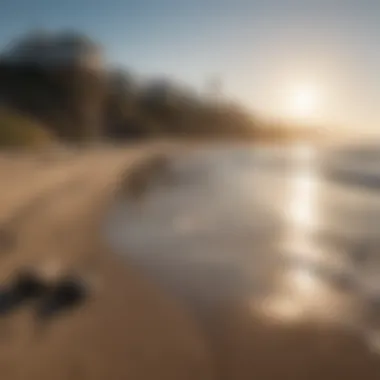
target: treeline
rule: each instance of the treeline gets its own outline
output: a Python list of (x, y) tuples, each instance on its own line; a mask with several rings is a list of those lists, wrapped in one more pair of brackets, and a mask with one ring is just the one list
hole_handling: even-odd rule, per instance
[[(97, 45), (80, 35), (73, 33), (64, 36), (60, 35), (61, 47), (48, 35), (28, 35), (18, 41), (0, 57), (0, 110), (0, 128), (6, 129), (5, 125), (11, 118), (10, 113), (23, 115), (24, 125), (26, 116), (34, 126), (40, 124), (38, 130), (45, 129), (48, 136), (52, 136), (61, 141), (72, 143), (82, 143), (107, 140), (124, 140), (160, 137), (211, 138), (274, 138), (291, 134), (280, 128), (272, 128), (255, 118), (240, 106), (225, 99), (216, 100), (199, 95), (192, 90), (166, 80), (139, 80), (127, 71), (110, 69), (101, 64), (95, 67), (87, 63), (96, 55), (97, 61), (102, 58)], [(42, 57), (56, 57), (60, 53), (62, 60), (48, 61)], [(7, 144), (5, 136), (0, 129), (0, 144)]]

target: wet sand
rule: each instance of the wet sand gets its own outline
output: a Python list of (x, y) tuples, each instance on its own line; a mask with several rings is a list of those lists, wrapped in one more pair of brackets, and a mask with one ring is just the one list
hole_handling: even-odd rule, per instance
[[(351, 264), (350, 251), (355, 242), (354, 231), (364, 239), (373, 233), (378, 207), (377, 201), (364, 193), (341, 192), (336, 188), (322, 189), (319, 167), (308, 166), (304, 150), (295, 153), (301, 160), (293, 163), (264, 151), (233, 149), (207, 149), (175, 157), (167, 172), (162, 174), (157, 181), (153, 177), (151, 187), (137, 201), (129, 194), (120, 196), (109, 211), (105, 233), (117, 252), (138, 266), (170, 294), (184, 303), (188, 312), (198, 323), (216, 359), (217, 377), (221, 379), (363, 379), (377, 379), (380, 373), (379, 355), (372, 351), (361, 328), (365, 327), (366, 306), (358, 294), (359, 289), (354, 277), (346, 277), (344, 267)], [(312, 223), (315, 215), (321, 216), (316, 226)], [(346, 213), (361, 216), (348, 218)], [(352, 244), (344, 236), (353, 238)]]

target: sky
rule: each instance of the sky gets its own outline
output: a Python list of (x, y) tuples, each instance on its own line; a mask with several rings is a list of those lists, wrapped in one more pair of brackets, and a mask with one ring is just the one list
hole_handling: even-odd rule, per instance
[(208, 82), (219, 77), (222, 94), (240, 102), (256, 113), (287, 120), (313, 123), (340, 131), (355, 131), (361, 133), (380, 133), (380, 0), (374, 0), (135, 0), (1, 0), (0, 17), (0, 48), (31, 29), (44, 28), (49, 30), (74, 29), (84, 32), (104, 46), (109, 64), (128, 68), (139, 74), (150, 76), (166, 75), (188, 84), (199, 91), (206, 91)]

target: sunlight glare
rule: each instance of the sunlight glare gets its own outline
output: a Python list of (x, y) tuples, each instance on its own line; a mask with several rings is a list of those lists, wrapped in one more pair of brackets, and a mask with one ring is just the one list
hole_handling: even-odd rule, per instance
[(306, 121), (312, 118), (317, 115), (318, 108), (320, 101), (320, 94), (318, 90), (315, 86), (308, 84), (302, 84), (291, 89), (286, 95), (286, 110), (288, 114), (291, 118)]

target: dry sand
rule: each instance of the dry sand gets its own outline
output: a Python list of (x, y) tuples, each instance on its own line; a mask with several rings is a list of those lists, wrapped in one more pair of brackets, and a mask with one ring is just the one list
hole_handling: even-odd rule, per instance
[(137, 149), (102, 151), (103, 150), (52, 156), (4, 155), (0, 157), (0, 217), (4, 233), (9, 234), (15, 239), (14, 246), (4, 248), (1, 252), (2, 263), (0, 273), (1, 284), (6, 285), (18, 271), (25, 267), (31, 266), (52, 272), (53, 276), (73, 272), (91, 280), (91, 297), (83, 307), (57, 316), (41, 327), (35, 317), (36, 304), (27, 305), (7, 315), (0, 316), (0, 379), (50, 379), (166, 379), (213, 379), (212, 359), (194, 321), (187, 317), (179, 305), (164, 295), (125, 262), (108, 252), (100, 240), (97, 228), (102, 210), (111, 196), (121, 174), (138, 160), (150, 153), (149, 149)]

